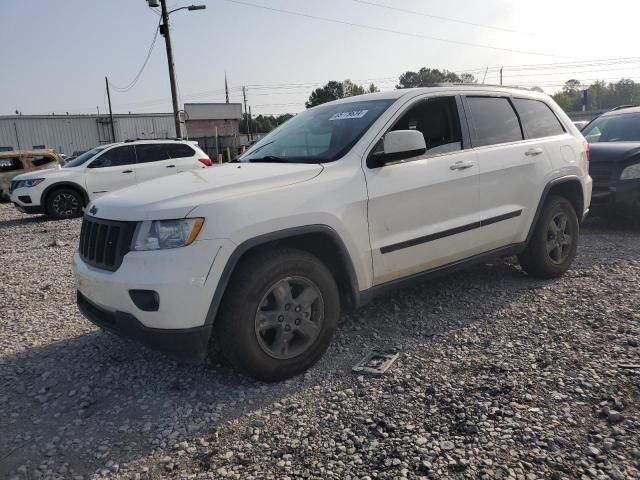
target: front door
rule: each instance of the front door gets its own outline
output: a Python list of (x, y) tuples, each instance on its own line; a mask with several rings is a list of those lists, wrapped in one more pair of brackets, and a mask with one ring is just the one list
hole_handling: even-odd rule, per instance
[(88, 165), (85, 172), (86, 189), (91, 200), (92, 200), (106, 193), (136, 184), (136, 162), (133, 146), (126, 145), (112, 148), (105, 151)]
[(468, 149), (468, 136), (466, 128), (462, 128), (459, 111), (460, 102), (454, 96), (421, 98), (399, 112), (390, 130), (416, 129), (423, 133), (427, 147), (426, 153), (417, 157), (376, 168), (364, 166), (369, 198), (368, 213), (375, 285), (448, 264), (477, 253), (477, 216), (478, 195), (477, 180), (478, 166), (475, 152)]

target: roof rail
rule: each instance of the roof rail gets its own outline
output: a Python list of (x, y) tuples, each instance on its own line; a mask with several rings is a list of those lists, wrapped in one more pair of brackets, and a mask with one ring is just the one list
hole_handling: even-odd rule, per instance
[(614, 107), (608, 111), (615, 111), (624, 109), (628, 108), (632, 108), (640, 106), (640, 105), (636, 104), (624, 104), (626, 105), (621, 105)]
[(124, 143), (128, 143), (138, 141), (143, 141), (147, 140), (151, 141), (158, 140), (169, 140), (178, 141), (182, 141), (185, 139), (178, 138), (174, 138), (176, 137), (170, 138), (161, 137), (157, 138), (132, 138), (124, 140)]
[(526, 87), (514, 85), (502, 85), (481, 83), (457, 82), (438, 82), (431, 84), (425, 86), (428, 87), (444, 87), (453, 86), (476, 87), (499, 88), (517, 89), (521, 90), (532, 91), (530, 87)]

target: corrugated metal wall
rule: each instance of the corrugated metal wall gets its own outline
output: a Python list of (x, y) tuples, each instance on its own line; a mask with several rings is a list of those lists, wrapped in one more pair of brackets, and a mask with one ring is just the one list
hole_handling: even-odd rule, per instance
[[(89, 115), (66, 115), (64, 116), (0, 116), (0, 151), (9, 147), (16, 149), (29, 149), (40, 145), (57, 150), (58, 152), (70, 155), (75, 151), (90, 149), (97, 145), (112, 142), (109, 120), (107, 116)], [(154, 114), (152, 115), (114, 115), (114, 123), (117, 142), (131, 138), (165, 138), (174, 136), (174, 126), (172, 114)]]

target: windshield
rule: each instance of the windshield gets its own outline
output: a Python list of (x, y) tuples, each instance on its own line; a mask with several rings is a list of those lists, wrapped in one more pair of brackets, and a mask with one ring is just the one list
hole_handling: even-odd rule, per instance
[(321, 163), (335, 161), (346, 154), (374, 122), (395, 100), (374, 100), (323, 105), (306, 111), (292, 118), (257, 143), (240, 158), (240, 162), (254, 162)]
[(608, 115), (599, 117), (584, 128), (582, 133), (589, 143), (619, 142), (632, 141), (640, 141), (640, 113), (625, 113), (627, 114)]
[(74, 159), (65, 163), (63, 168), (68, 168), (75, 167), (81, 165), (93, 157), (106, 148), (107, 147), (97, 147), (80, 155)]

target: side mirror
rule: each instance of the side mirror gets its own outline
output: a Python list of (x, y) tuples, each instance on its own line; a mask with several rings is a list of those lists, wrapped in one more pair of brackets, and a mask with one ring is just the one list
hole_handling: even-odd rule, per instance
[(382, 139), (383, 146), (382, 151), (371, 154), (368, 160), (368, 166), (373, 167), (379, 167), (391, 162), (415, 157), (426, 153), (426, 145), (424, 136), (419, 130), (397, 130), (388, 132)]

